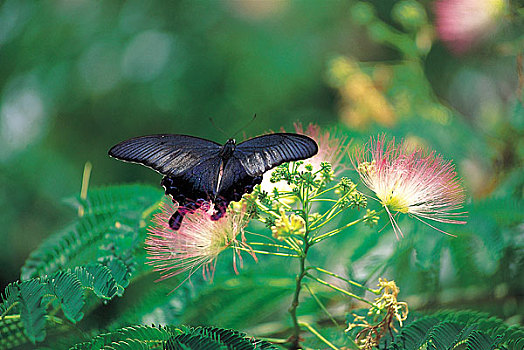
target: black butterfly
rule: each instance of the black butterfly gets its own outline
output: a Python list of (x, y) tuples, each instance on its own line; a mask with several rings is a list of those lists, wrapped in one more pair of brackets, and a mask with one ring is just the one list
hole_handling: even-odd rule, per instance
[(192, 136), (167, 134), (146, 136), (129, 139), (116, 145), (109, 150), (109, 155), (118, 159), (142, 164), (155, 170), (164, 175), (161, 183), (167, 195), (171, 195), (173, 200), (179, 203), (179, 210), (174, 213), (169, 222), (170, 227), (175, 230), (179, 229), (184, 215), (212, 202), (216, 211), (212, 216), (212, 220), (217, 220), (224, 215), (227, 207), (231, 201), (239, 201), (244, 193), (251, 193), (255, 185), (261, 183), (263, 173), (285, 162), (309, 158), (317, 153), (318, 147), (315, 141), (307, 136), (290, 133), (275, 133), (252, 138), (237, 145), (234, 139), (229, 139), (223, 146), (215, 142)]

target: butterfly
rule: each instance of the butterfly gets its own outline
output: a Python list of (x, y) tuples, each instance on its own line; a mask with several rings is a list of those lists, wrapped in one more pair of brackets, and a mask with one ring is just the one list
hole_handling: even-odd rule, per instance
[(262, 182), (262, 175), (267, 171), (285, 162), (306, 159), (315, 155), (318, 151), (318, 146), (314, 140), (305, 135), (290, 133), (273, 133), (252, 138), (236, 145), (235, 139), (230, 139), (223, 145), (198, 137), (176, 134), (163, 134), (137, 137), (118, 143), (109, 150), (109, 155), (120, 160), (142, 164), (164, 175), (161, 184), (164, 188), (166, 195), (170, 195), (173, 201), (179, 204), (178, 210), (170, 217), (169, 226), (174, 230), (178, 230), (186, 213), (193, 212), (199, 208), (209, 208), (210, 202), (214, 204), (214, 212), (210, 219), (218, 221), (225, 213), (230, 201), (239, 201), (243, 194), (252, 192), (254, 186)]

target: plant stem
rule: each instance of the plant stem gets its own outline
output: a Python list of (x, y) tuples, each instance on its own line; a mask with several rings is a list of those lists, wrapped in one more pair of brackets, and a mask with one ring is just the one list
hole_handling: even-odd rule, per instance
[(272, 247), (285, 249), (293, 251), (297, 251), (296, 250), (291, 248), (288, 246), (276, 244), (271, 243), (255, 242), (250, 242), (249, 245), (254, 246), (263, 246)]
[(339, 327), (340, 326), (338, 323), (324, 305), (311, 289), (307, 283), (304, 284), (304, 285), (310, 294), (315, 300), (322, 310), (323, 310), (333, 323), (335, 327)]
[(300, 293), (302, 286), (302, 281), (307, 273), (305, 266), (305, 261), (309, 247), (307, 240), (305, 240), (305, 245), (303, 253), (300, 257), (300, 270), (296, 277), (296, 286), (294, 295), (293, 299), (289, 312), (291, 316), (293, 324), (293, 334), (290, 339), (291, 343), (288, 349), (293, 350), (300, 349), (300, 325), (298, 321), (296, 312), (299, 304), (299, 299)]
[(271, 252), (259, 250), (249, 249), (242, 247), (236, 247), (233, 249), (239, 250), (256, 253), (257, 254), (272, 255), (286, 257), (299, 257), (299, 255), (285, 253), (275, 252)]
[(330, 283), (311, 275), (310, 274), (306, 272), (306, 276), (319, 283), (327, 286), (333, 289), (351, 297), (366, 303), (372, 305), (373, 303), (365, 299), (347, 291), (336, 286)]
[(312, 326), (307, 323), (303, 322), (302, 322), (299, 324), (305, 327), (318, 338), (332, 349), (335, 350), (340, 350), (335, 345), (330, 342), (325, 338), (317, 331)]
[(345, 278), (327, 270), (318, 267), (312, 266), (311, 266), (307, 269), (313, 269), (323, 273), (327, 274), (343, 281), (347, 283), (364, 289), (375, 294), (379, 294), (381, 293), (377, 290), (372, 289), (365, 286), (361, 284)]

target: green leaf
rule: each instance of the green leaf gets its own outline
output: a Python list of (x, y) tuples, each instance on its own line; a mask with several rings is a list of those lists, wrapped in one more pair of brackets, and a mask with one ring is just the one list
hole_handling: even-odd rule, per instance
[(20, 283), (20, 316), (25, 328), (25, 333), (31, 342), (35, 343), (44, 339), (46, 334), (45, 329), (45, 323), (46, 307), (42, 303), (45, 290), (45, 286), (38, 280), (31, 280)]
[(6, 288), (3, 295), (1, 297), (2, 300), (2, 304), (0, 304), (0, 315), (3, 315), (7, 310), (11, 308), (13, 304), (18, 301), (20, 293), (20, 290), (17, 282), (13, 283), (10, 283)]
[(24, 325), (19, 317), (11, 318), (5, 317), (0, 319), (0, 349), (11, 349), (18, 346), (25, 344), (29, 341), (27, 337), (24, 332)]
[(465, 342), (466, 346), (466, 350), (478, 350), (493, 349), (498, 343), (492, 339), (484, 333), (479, 331), (473, 331), (468, 337)]
[(451, 347), (456, 341), (458, 335), (462, 329), (457, 325), (453, 323), (449, 322), (443, 322), (438, 324), (431, 328), (427, 335), (427, 339), (423, 342), (428, 348), (443, 349), (447, 349)]
[(129, 279), (131, 274), (129, 269), (127, 265), (119, 259), (113, 257), (103, 260), (104, 265), (111, 271), (111, 273), (117, 284), (118, 290), (117, 292), (119, 296), (123, 295), (124, 290), (129, 284)]
[(81, 282), (79, 280), (76, 275), (68, 271), (60, 271), (52, 276), (48, 281), (49, 288), (57, 297), (65, 316), (72, 322), (75, 323), (82, 319), (84, 314), (81, 311), (85, 304), (84, 295)]
[(106, 299), (110, 299), (117, 295), (118, 289), (118, 285), (109, 268), (103, 265), (98, 263), (86, 265), (86, 271), (93, 276), (93, 290), (95, 294), (101, 298)]
[(74, 272), (74, 273), (84, 288), (92, 288), (94, 285), (94, 277), (85, 267), (81, 266), (77, 267), (75, 267)]
[[(391, 344), (391, 349), (399, 350), (444, 349), (466, 350), (503, 349), (514, 350), (519, 349), (519, 342), (522, 338), (524, 331), (521, 327), (509, 327), (500, 320), (487, 314), (473, 311), (463, 311), (447, 310), (437, 312), (431, 315), (419, 317), (413, 321), (406, 321), (404, 326)], [(386, 336), (383, 341), (388, 343), (390, 336)]]
[[(173, 344), (177, 344), (177, 342), (186, 347), (186, 349), (203, 350), (226, 350), (229, 348), (224, 344), (222, 344), (211, 337), (199, 334), (182, 334), (173, 338)], [(168, 345), (165, 349), (180, 349), (177, 346), (171, 347)]]
[(157, 349), (161, 350), (162, 348), (163, 347), (152, 346), (148, 343), (142, 341), (130, 339), (126, 340), (124, 340), (116, 342), (114, 342), (109, 345), (104, 347), (104, 349), (111, 350), (146, 350)]
[(105, 187), (90, 189), (87, 198), (83, 199), (78, 196), (68, 198), (64, 201), (76, 209), (83, 208), (86, 214), (95, 215), (108, 214), (126, 210), (131, 210), (138, 207), (145, 209), (161, 199), (163, 193), (159, 187), (135, 184), (125, 185)]
[(91, 341), (77, 344), (70, 349), (75, 350), (79, 350), (116, 349), (120, 350), (141, 349), (192, 349), (224, 350), (228, 349), (245, 350), (263, 349), (266, 350), (279, 349), (268, 342), (253, 338), (249, 338), (243, 333), (233, 330), (214, 327), (198, 327), (194, 328), (185, 326), (176, 327), (170, 325), (162, 327), (136, 325), (120, 329), (94, 337)]
[(72, 268), (76, 265), (82, 265), (94, 259), (99, 251), (101, 243), (109, 227), (114, 226), (114, 221), (111, 217), (91, 216), (84, 216), (75, 223), (69, 226), (46, 239), (41, 246), (31, 253), (25, 264), (22, 268), (21, 279), (26, 280), (30, 278), (52, 273), (67, 268)]
[(130, 185), (126, 186), (114, 186), (91, 190), (86, 200), (78, 198), (68, 200), (78, 207), (84, 207), (84, 214), (64, 229), (52, 235), (43, 242), (40, 247), (33, 251), (22, 268), (21, 279), (26, 280), (36, 276), (48, 275), (64, 269), (87, 264), (97, 259), (115, 255), (125, 257), (133, 256), (134, 252), (140, 247), (143, 240), (145, 222), (144, 218), (155, 208), (155, 204), (162, 198), (161, 190), (153, 187), (138, 185)]

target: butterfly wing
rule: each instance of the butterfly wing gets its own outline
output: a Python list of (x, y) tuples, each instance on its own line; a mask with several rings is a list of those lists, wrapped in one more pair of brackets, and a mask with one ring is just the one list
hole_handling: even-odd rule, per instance
[(173, 178), (184, 194), (190, 198), (208, 195), (213, 197), (216, 191), (217, 179), (221, 161), (219, 154), (221, 147), (218, 143), (200, 138), (186, 135), (163, 134), (139, 137), (130, 139), (117, 144), (109, 150), (109, 155), (118, 159), (141, 164), (151, 168), (166, 176)]
[(184, 135), (165, 134), (163, 135), (153, 135), (133, 138), (122, 142), (116, 145), (109, 150), (109, 155), (118, 159), (141, 164), (151, 168), (167, 176), (178, 176), (186, 172), (197, 165), (210, 159), (217, 157), (221, 147), (218, 143), (200, 138)]
[[(262, 175), (264, 172), (285, 162), (300, 160), (314, 156), (318, 151), (318, 147), (315, 141), (309, 137), (304, 135), (289, 133), (276, 133), (256, 137), (248, 140), (237, 145), (232, 157), (238, 160), (248, 175), (253, 177)], [(233, 173), (238, 171), (235, 167)]]
[(227, 161), (224, 167), (218, 190), (218, 196), (230, 201), (237, 201), (245, 193), (250, 193), (255, 185), (261, 182), (261, 177), (263, 173), (274, 167), (286, 162), (309, 158), (318, 152), (318, 146), (314, 140), (306, 136), (297, 134), (285, 133), (277, 133), (256, 137), (248, 140), (237, 145), (232, 155)]
[(239, 159), (232, 157), (226, 163), (224, 167), (222, 176), (220, 180), (219, 187), (217, 192), (218, 196), (227, 201), (238, 201), (244, 193), (248, 193), (251, 192), (254, 185), (261, 182), (261, 177), (259, 182), (255, 183), (255, 177), (249, 175)]

